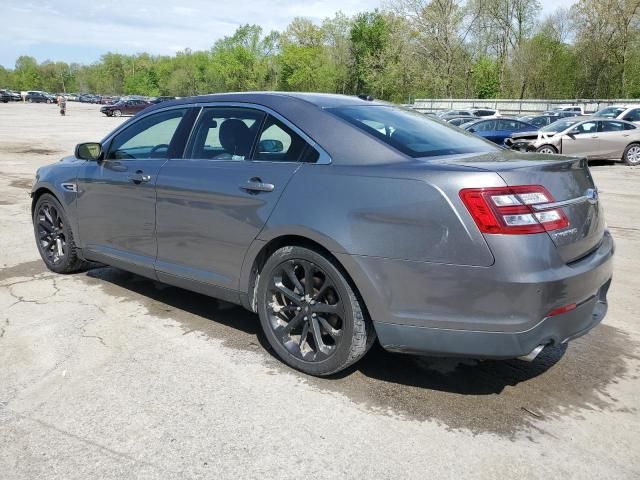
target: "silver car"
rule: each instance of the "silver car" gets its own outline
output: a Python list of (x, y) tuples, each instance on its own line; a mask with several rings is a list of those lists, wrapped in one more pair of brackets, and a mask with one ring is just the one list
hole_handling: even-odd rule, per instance
[(574, 117), (557, 121), (540, 130), (536, 139), (526, 146), (527, 151), (535, 151), (539, 153), (583, 156), (589, 159), (601, 159), (622, 160), (629, 165), (640, 165), (640, 128), (631, 122), (601, 117), (588, 117)]

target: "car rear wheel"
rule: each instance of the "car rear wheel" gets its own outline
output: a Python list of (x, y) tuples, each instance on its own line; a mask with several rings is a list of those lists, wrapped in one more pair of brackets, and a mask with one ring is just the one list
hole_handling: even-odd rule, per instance
[(33, 222), (36, 240), (39, 252), (47, 268), (57, 273), (72, 273), (87, 268), (87, 263), (78, 257), (77, 252), (69, 222), (63, 208), (56, 198), (49, 194), (43, 194), (38, 200), (34, 209)]
[(627, 146), (624, 152), (623, 157), (624, 162), (628, 165), (635, 166), (640, 165), (640, 143), (634, 143)]
[(53, 102), (49, 99), (47, 99), (46, 102), (47, 104), (51, 104)]
[(333, 261), (307, 248), (295, 246), (279, 248), (267, 261), (259, 277), (257, 293), (257, 305), (262, 327), (270, 344), (279, 357), (288, 365), (309, 375), (326, 376), (344, 369), (362, 358), (374, 341), (375, 333), (371, 322), (366, 315), (363, 306), (339, 266)]
[(550, 145), (545, 145), (538, 147), (536, 150), (537, 153), (548, 154), (557, 154), (558, 152), (556, 148), (554, 146)]
[(115, 109), (112, 114), (116, 117), (120, 117), (122, 114), (121, 110), (117, 109)]

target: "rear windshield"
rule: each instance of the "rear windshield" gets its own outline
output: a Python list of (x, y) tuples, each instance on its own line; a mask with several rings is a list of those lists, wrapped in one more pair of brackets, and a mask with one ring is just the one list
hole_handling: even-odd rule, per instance
[(392, 106), (385, 106), (372, 105), (368, 106), (342, 107), (331, 108), (327, 110), (405, 154), (415, 158), (467, 153), (476, 153), (498, 151), (498, 147), (478, 137), (419, 113)]

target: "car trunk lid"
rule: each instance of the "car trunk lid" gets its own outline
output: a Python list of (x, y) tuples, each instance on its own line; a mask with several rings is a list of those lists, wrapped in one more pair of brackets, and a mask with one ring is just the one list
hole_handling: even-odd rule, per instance
[(565, 262), (569, 263), (578, 260), (597, 248), (603, 237), (605, 227), (604, 218), (593, 179), (589, 170), (587, 161), (583, 158), (564, 158), (553, 155), (527, 154), (505, 150), (494, 153), (443, 159), (443, 163), (462, 165), (468, 167), (496, 172), (508, 186), (531, 185), (542, 185), (553, 197), (552, 204), (537, 205), (532, 208), (537, 211), (553, 208), (561, 208), (569, 221), (569, 225), (564, 228), (547, 232)]

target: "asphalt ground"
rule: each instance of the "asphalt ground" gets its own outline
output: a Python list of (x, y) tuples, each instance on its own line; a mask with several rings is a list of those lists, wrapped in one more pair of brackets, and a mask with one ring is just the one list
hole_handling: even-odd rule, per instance
[(592, 478), (625, 479), (640, 478), (640, 280), (640, 169), (609, 162), (597, 162), (592, 169), (617, 247), (609, 313), (602, 325), (566, 346), (546, 350), (535, 362), (440, 359), (390, 354), (377, 346), (356, 366), (330, 379), (314, 379), (281, 365), (267, 346), (256, 316), (238, 307), (108, 267), (97, 267), (83, 273), (61, 277), (46, 270), (38, 255), (31, 226), (29, 190), (36, 168), (70, 153), (77, 142), (99, 140), (122, 120), (100, 116), (97, 106), (68, 102), (68, 115), (62, 119), (52, 105), (0, 104), (0, 479), (39, 479), (332, 478)]

